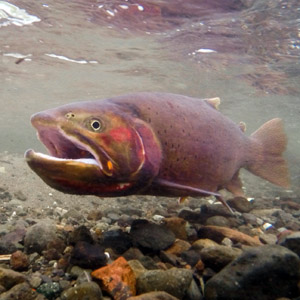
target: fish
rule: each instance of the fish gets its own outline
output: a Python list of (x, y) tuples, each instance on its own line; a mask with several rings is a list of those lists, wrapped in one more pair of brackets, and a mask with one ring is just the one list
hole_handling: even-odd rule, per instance
[(199, 99), (170, 93), (140, 92), (103, 99), (90, 101), (75, 102), (34, 114), (31, 118), (32, 125), (36, 128), (38, 137), (48, 150), (48, 155), (30, 149), (26, 151), (25, 158), (30, 168), (46, 183), (53, 188), (65, 193), (83, 195), (96, 195), (100, 197), (113, 197), (133, 195), (148, 195), (185, 198), (190, 196), (197, 197), (214, 196), (223, 203), (219, 190), (225, 189), (235, 196), (244, 196), (243, 186), (238, 172), (243, 168), (260, 177), (276, 185), (286, 188), (290, 185), (288, 167), (283, 155), (287, 145), (287, 139), (281, 119), (275, 118), (267, 122), (248, 137), (245, 133), (245, 123), (236, 124), (219, 111), (220, 98)]

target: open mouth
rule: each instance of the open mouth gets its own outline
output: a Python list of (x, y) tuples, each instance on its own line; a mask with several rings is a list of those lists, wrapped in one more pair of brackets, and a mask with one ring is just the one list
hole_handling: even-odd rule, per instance
[[(81, 142), (72, 136), (68, 136), (63, 130), (52, 129), (47, 129), (43, 130), (43, 129), (38, 132), (38, 138), (46, 147), (50, 155), (40, 153), (38, 154), (46, 159), (54, 160), (67, 161), (75, 161), (83, 163), (90, 164), (98, 166), (101, 171), (104, 171), (103, 164), (99, 158), (98, 159), (93, 150), (87, 145)], [(110, 165), (109, 161), (111, 161), (106, 153), (103, 156), (102, 161), (105, 160), (106, 164)]]
[(132, 183), (120, 181), (112, 176), (113, 172), (113, 162), (108, 155), (104, 152), (101, 158), (95, 152), (89, 144), (85, 144), (82, 139), (75, 137), (75, 135), (68, 135), (61, 129), (41, 128), (38, 132), (38, 138), (47, 148), (49, 154), (37, 153), (32, 150), (28, 150), (25, 154), (26, 159), (30, 167), (47, 183), (51, 186), (57, 189), (68, 193), (83, 194), (94, 194), (100, 196), (109, 196), (120, 195), (134, 185)]

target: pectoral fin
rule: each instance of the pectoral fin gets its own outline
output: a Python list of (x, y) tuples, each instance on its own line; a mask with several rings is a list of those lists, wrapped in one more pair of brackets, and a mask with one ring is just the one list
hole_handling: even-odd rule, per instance
[(154, 183), (162, 187), (167, 188), (173, 191), (175, 196), (177, 190), (178, 192), (178, 194), (186, 195), (187, 196), (191, 195), (196, 196), (216, 196), (216, 197), (220, 196), (220, 194), (202, 189), (197, 188), (172, 182), (167, 180), (161, 179), (156, 179)]

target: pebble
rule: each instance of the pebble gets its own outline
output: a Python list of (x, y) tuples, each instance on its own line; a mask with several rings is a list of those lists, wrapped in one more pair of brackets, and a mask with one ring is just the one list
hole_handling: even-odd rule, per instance
[(27, 255), (21, 251), (15, 251), (11, 256), (10, 260), (10, 264), (13, 270), (18, 271), (22, 271), (27, 269), (29, 265), (29, 259)]
[(56, 237), (56, 228), (53, 222), (51, 221), (39, 221), (38, 223), (32, 226), (27, 230), (24, 241), (24, 245), (27, 253), (31, 253), (36, 252), (40, 254), (41, 254), (43, 250), (46, 250), (47, 246), (48, 243)]
[(175, 240), (175, 236), (173, 232), (164, 225), (159, 225), (150, 222), (146, 220), (135, 220), (132, 224), (130, 233), (133, 239), (133, 244), (137, 247), (144, 252), (156, 252), (165, 249), (169, 247), (173, 244)]
[(248, 213), (252, 210), (254, 205), (253, 201), (248, 201), (246, 198), (242, 197), (237, 197), (227, 200), (227, 204), (233, 209), (237, 210), (239, 212), (244, 213)]
[(164, 291), (170, 294), (179, 299), (183, 299), (185, 296), (191, 284), (193, 278), (191, 270), (173, 268), (165, 271), (163, 270), (151, 270), (147, 271), (141, 275), (137, 279), (137, 293), (141, 294), (153, 291)]
[(47, 283), (44, 283), (39, 286), (36, 291), (41, 294), (45, 296), (45, 298), (49, 299), (50, 300), (56, 299), (60, 294), (61, 290), (59, 283), (55, 282), (51, 282)]
[(61, 299), (64, 300), (81, 300), (85, 299), (90, 300), (99, 300), (103, 299), (102, 291), (101, 290), (98, 284), (94, 282), (86, 282), (78, 285), (74, 287), (72, 287), (68, 289), (61, 294)]
[(237, 299), (249, 300), (254, 298), (263, 300), (274, 299), (281, 297), (296, 297), (298, 294), (299, 271), (300, 263), (299, 257), (293, 252), (288, 249), (278, 245), (267, 245), (263, 246), (250, 248), (214, 276), (206, 283), (205, 290), (205, 299), (209, 300), (224, 299)]

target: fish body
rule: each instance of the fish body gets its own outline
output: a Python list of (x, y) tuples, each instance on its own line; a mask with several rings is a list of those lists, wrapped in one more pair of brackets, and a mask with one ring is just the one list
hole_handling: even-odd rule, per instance
[(137, 93), (101, 100), (72, 103), (35, 114), (32, 118), (32, 124), (37, 129), (39, 138), (49, 150), (49, 156), (29, 150), (25, 154), (28, 164), (47, 184), (63, 192), (77, 194), (89, 194), (110, 197), (137, 194), (164, 196), (199, 196), (216, 195), (219, 190), (224, 188), (236, 195), (243, 195), (242, 186), (239, 176), (239, 168), (246, 168), (251, 172), (279, 186), (288, 187), (289, 183), (288, 169), (282, 154), (286, 147), (287, 142), (281, 119), (273, 119), (263, 125), (249, 137), (243, 133), (244, 125), (239, 126), (217, 110), (218, 98), (202, 100), (181, 95), (163, 93)]

